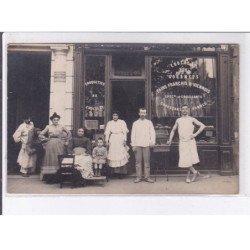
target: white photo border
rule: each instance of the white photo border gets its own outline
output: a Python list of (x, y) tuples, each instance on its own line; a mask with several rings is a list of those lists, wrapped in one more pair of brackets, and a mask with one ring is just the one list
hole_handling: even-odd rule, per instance
[(248, 107), (248, 97), (250, 93), (249, 78), (248, 70), (250, 67), (250, 33), (185, 33), (131, 32), (83, 32), (79, 33), (71, 32), (64, 33), (42, 32), (17, 32), (15, 33), (4, 33), (3, 40), (3, 131), (7, 131), (7, 44), (12, 43), (134, 43), (207, 43), (218, 43), (225, 44), (234, 43), (239, 44), (240, 48), (240, 159), (240, 173), (239, 177), (240, 188), (239, 195), (190, 195), (186, 196), (178, 195), (163, 195), (157, 196), (141, 195), (128, 195), (124, 196), (118, 195), (97, 195), (93, 196), (83, 195), (7, 195), (7, 134), (3, 132), (3, 160), (2, 164), (3, 168), (3, 213), (6, 214), (249, 214), (250, 208), (250, 169), (249, 170), (250, 160), (247, 150), (250, 146), (250, 133), (249, 129), (250, 119), (247, 115)]

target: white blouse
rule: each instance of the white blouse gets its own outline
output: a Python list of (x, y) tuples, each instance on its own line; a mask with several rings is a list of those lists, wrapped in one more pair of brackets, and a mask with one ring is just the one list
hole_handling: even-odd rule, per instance
[(155, 143), (156, 138), (155, 137), (155, 130), (153, 124), (150, 120), (145, 119), (143, 120), (139, 119), (133, 123), (131, 135), (131, 146), (136, 147), (147, 147), (151, 145), (154, 145)]
[(63, 126), (59, 124), (56, 126), (52, 124), (51, 125), (47, 125), (45, 128), (40, 134), (42, 136), (48, 133), (48, 137), (51, 138), (55, 137), (57, 138), (61, 138), (66, 137), (63, 134), (63, 132), (66, 132), (67, 134), (67, 140), (70, 139), (71, 135), (70, 131)]
[(119, 119), (116, 121), (112, 120), (108, 122), (105, 130), (106, 142), (108, 142), (111, 134), (122, 134), (125, 141), (127, 141), (127, 134), (129, 131), (125, 122), (125, 121)]
[(13, 135), (14, 140), (16, 143), (21, 141), (22, 143), (26, 144), (28, 140), (28, 135), (29, 131), (33, 129), (34, 127), (34, 125), (31, 121), (30, 124), (22, 123), (17, 129)]

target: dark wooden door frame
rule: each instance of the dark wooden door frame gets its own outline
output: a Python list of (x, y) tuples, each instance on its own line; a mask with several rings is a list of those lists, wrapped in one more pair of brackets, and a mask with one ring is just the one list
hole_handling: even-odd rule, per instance
[(83, 58), (84, 52), (82, 46), (83, 45), (75, 45), (74, 56), (74, 85), (73, 104), (73, 130), (76, 131), (76, 129), (82, 126), (82, 113), (83, 111), (81, 106), (82, 104), (81, 99), (83, 98), (82, 87), (84, 77), (83, 74), (83, 67), (84, 63), (83, 62)]

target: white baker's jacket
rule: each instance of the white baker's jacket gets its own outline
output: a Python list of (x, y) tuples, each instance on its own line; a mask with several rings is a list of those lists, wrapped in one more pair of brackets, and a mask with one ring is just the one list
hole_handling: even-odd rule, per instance
[(144, 119), (139, 119), (133, 123), (131, 135), (131, 146), (136, 147), (136, 146), (141, 147), (147, 147), (155, 144), (155, 130), (153, 124), (150, 120)]

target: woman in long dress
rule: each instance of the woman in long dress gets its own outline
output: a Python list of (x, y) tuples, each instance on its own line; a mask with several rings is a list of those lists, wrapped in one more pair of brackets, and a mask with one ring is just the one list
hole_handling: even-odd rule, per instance
[[(66, 147), (71, 136), (71, 135), (70, 131), (66, 129), (63, 125), (59, 124), (60, 116), (56, 113), (54, 113), (50, 118), (51, 122), (52, 120), (52, 125), (47, 125), (44, 130), (40, 133), (39, 137), (43, 139), (43, 138), (46, 134), (48, 137), (48, 141), (45, 147), (45, 153), (41, 168), (40, 180), (41, 179), (42, 180), (44, 175), (55, 175), (59, 169), (58, 159), (58, 155), (61, 155), (66, 153)], [(66, 137), (65, 135), (66, 132)]]
[(30, 155), (28, 152), (28, 146), (30, 143), (33, 137), (34, 129), (34, 125), (29, 116), (25, 117), (23, 121), (24, 121), (17, 129), (13, 135), (14, 141), (17, 143), (21, 142), (21, 148), (17, 159), (17, 163), (21, 166), (20, 171), (23, 177), (29, 177), (30, 173), (32, 173), (34, 170), (36, 166), (36, 154)]
[(112, 114), (112, 116), (113, 120), (109, 121), (107, 124), (105, 131), (105, 137), (106, 145), (108, 145), (108, 154), (107, 158), (108, 160), (108, 164), (113, 170), (113, 172), (119, 174), (121, 178), (123, 174), (127, 174), (127, 169), (126, 165), (128, 162), (129, 157), (128, 150), (128, 146), (126, 145), (128, 129), (126, 124), (124, 120), (119, 119), (119, 112), (115, 110)]

